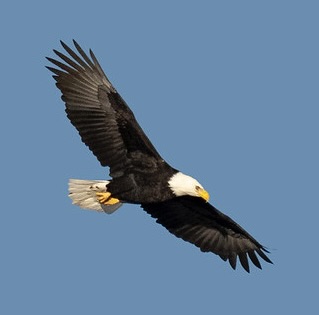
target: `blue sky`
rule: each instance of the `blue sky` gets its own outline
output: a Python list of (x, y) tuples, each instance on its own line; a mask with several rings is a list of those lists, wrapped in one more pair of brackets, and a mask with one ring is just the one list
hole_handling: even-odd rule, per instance
[[(0, 314), (209, 314), (213, 313), (278, 314), (293, 314), (308, 313), (317, 307), (318, 257), (317, 229), (318, 215), (318, 105), (318, 10), (318, 1), (96, 1), (42, 2), (32, 1), (6, 2), (0, 11), (1, 55), (1, 187), (0, 237), (1, 242), (0, 277)], [(143, 128), (165, 159), (175, 167), (197, 178), (211, 194), (211, 203), (238, 222), (270, 250), (274, 265), (265, 265), (262, 271), (254, 269), (247, 275), (241, 267), (234, 271), (214, 254), (203, 254), (197, 248), (172, 236), (137, 206), (127, 205), (111, 216), (85, 211), (73, 206), (67, 196), (67, 178), (105, 179), (109, 175), (84, 145), (66, 117), (60, 95), (47, 69), (45, 56), (53, 56), (52, 48), (60, 48), (59, 39), (69, 44), (74, 37), (85, 49), (92, 48), (112, 82), (131, 107)]]

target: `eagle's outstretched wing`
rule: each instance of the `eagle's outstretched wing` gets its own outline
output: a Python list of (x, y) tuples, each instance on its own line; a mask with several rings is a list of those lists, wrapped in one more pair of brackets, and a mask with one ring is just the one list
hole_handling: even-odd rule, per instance
[(261, 269), (261, 265), (256, 254), (256, 253), (264, 260), (269, 263), (272, 263), (264, 252), (269, 252), (240, 226), (230, 218), (222, 213), (210, 204), (196, 197), (184, 196), (158, 203), (148, 204), (142, 204), (143, 209), (147, 212), (169, 231), (176, 236), (197, 246), (204, 252), (212, 252), (218, 255), (224, 260), (228, 260), (232, 268), (236, 269), (237, 255), (244, 269), (249, 272), (249, 266), (248, 257), (256, 267)]
[[(162, 160), (160, 156), (135, 119), (134, 115), (125, 102), (117, 92), (104, 73), (92, 51), (90, 50), (90, 59), (85, 53), (79, 45), (74, 41), (75, 46), (78, 54), (61, 41), (63, 47), (70, 57), (55, 50), (55, 54), (60, 57), (63, 62), (50, 58), (46, 58), (58, 68), (46, 67), (54, 73), (53, 77), (56, 81), (56, 85), (62, 91), (62, 99), (66, 105), (66, 113), (71, 122), (77, 129), (83, 141), (90, 149), (100, 162), (102, 166), (110, 166), (110, 176), (115, 177), (123, 175), (124, 169), (129, 169), (131, 165), (137, 162), (141, 169), (147, 171), (148, 165), (152, 166)], [(139, 165), (144, 162), (146, 165)]]

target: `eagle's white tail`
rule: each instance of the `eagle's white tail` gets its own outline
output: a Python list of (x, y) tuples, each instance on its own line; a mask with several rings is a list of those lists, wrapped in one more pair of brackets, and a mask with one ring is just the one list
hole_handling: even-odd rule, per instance
[(91, 180), (69, 179), (69, 196), (72, 200), (72, 203), (81, 207), (81, 208), (93, 210), (110, 214), (117, 210), (122, 204), (121, 202), (111, 205), (104, 205), (99, 202), (96, 195), (97, 192), (106, 192), (107, 190), (106, 185), (110, 182), (103, 180)]

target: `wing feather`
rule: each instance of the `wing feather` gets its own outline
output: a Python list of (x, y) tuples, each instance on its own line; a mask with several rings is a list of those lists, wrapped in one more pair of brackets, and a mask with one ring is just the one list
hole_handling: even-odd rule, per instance
[(269, 263), (273, 262), (266, 256), (267, 250), (240, 226), (230, 218), (218, 210), (210, 204), (203, 201), (199, 198), (187, 196), (183, 196), (159, 203), (147, 204), (142, 204), (143, 209), (147, 212), (172, 233), (178, 237), (193, 244), (198, 247), (204, 252), (212, 252), (218, 255), (224, 260), (228, 260), (232, 268), (235, 269), (237, 264), (237, 256), (241, 264), (246, 271), (250, 272), (248, 257), (256, 267), (261, 269), (261, 265), (256, 255), (256, 253), (264, 260)]
[[(65, 103), (67, 116), (78, 131), (82, 140), (90, 149), (100, 162), (102, 166), (109, 166), (111, 176), (115, 177), (122, 176), (126, 170), (136, 163), (140, 165), (145, 161), (145, 167), (141, 167), (147, 174), (149, 165), (154, 165), (154, 163), (148, 163), (150, 158), (160, 163), (164, 162), (137, 122), (132, 112), (113, 86), (104, 73), (94, 53), (90, 50), (90, 58), (75, 40), (73, 42), (77, 52), (72, 49), (63, 42), (60, 43), (68, 55), (56, 50), (53, 52), (61, 59), (46, 58), (56, 67), (46, 67), (54, 73), (53, 77), (56, 81), (56, 86), (62, 91), (62, 99)], [(138, 161), (134, 161), (138, 155)], [(137, 150), (140, 154), (136, 154)]]
[(250, 259), (257, 268), (261, 269), (261, 265), (256, 255), (254, 250), (249, 250), (248, 253)]

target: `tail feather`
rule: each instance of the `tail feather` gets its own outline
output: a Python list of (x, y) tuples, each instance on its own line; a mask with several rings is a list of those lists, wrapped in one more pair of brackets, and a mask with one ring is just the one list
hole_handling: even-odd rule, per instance
[(72, 203), (81, 207), (81, 208), (98, 211), (99, 212), (104, 212), (110, 214), (117, 210), (123, 203), (119, 203), (112, 205), (104, 205), (99, 202), (96, 196), (97, 192), (107, 192), (107, 184), (109, 184), (109, 181), (101, 180), (91, 180), (69, 179), (69, 196), (72, 200)]

